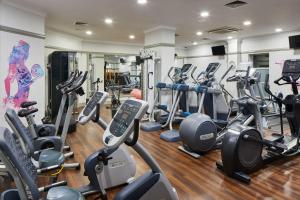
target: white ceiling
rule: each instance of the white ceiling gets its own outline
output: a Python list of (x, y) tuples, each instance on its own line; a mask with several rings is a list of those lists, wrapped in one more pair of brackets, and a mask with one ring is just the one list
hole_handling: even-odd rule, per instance
[[(216, 40), (225, 40), (229, 35), (214, 35), (206, 33), (207, 30), (224, 26), (230, 26), (244, 29), (236, 34), (232, 34), (233, 37), (244, 37), (274, 33), (274, 29), (279, 27), (286, 31), (298, 30), (300, 27), (299, 21), (300, 17), (300, 0), (244, 0), (249, 4), (235, 9), (224, 7), (225, 4), (234, 0), (148, 0), (148, 4), (141, 6), (136, 3), (137, 0), (11, 0), (11, 1), (38, 9), (46, 13), (46, 26), (52, 28), (84, 38), (105, 41), (143, 43), (144, 39), (144, 31), (160, 25), (175, 27), (179, 36), (176, 39), (176, 46), (189, 46), (194, 41), (201, 42), (201, 38), (207, 37)], [(91, 30), (95, 33), (91, 36), (85, 36), (85, 30), (76, 30), (73, 24), (75, 20), (89, 23), (89, 27), (85, 28)], [(200, 17), (200, 12), (204, 10), (210, 11), (211, 16), (205, 20)], [(104, 23), (104, 17), (111, 17), (115, 22), (111, 27)], [(243, 27), (243, 21), (250, 19), (253, 24), (249, 27)], [(127, 38), (129, 34), (135, 34), (136, 38), (133, 42)], [(199, 37), (194, 34), (198, 31), (204, 32), (203, 36)]]

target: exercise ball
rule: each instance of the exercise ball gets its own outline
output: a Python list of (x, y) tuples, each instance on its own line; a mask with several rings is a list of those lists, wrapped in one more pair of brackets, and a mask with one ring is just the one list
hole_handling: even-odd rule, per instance
[(131, 96), (137, 98), (135, 99), (140, 99), (141, 101), (142, 97), (142, 93), (141, 90), (137, 89), (133, 89), (130, 94)]

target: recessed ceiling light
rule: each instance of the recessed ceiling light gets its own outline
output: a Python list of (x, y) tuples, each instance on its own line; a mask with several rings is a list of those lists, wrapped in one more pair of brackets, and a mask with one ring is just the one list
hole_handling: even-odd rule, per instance
[(204, 34), (200, 31), (199, 31), (195, 34), (198, 36), (200, 36)]
[(113, 22), (114, 21), (110, 18), (105, 18), (105, 23), (108, 24), (112, 24)]
[(87, 35), (92, 35), (94, 33), (92, 31), (88, 30), (86, 32)]
[(129, 39), (133, 40), (134, 38), (135, 40), (135, 35), (129, 35)]
[(200, 14), (200, 16), (204, 18), (209, 17), (210, 13), (207, 11), (202, 11)]
[(228, 37), (226, 38), (230, 40), (234, 38), (232, 36), (228, 36)]
[(198, 45), (198, 43), (197, 42), (193, 42), (193, 45)]
[(146, 0), (137, 0), (137, 3), (143, 5), (148, 3), (148, 1)]
[(253, 23), (249, 20), (247, 20), (242, 23), (246, 26), (249, 26)]
[(280, 28), (277, 28), (276, 27), (275, 32), (281, 32), (284, 31)]

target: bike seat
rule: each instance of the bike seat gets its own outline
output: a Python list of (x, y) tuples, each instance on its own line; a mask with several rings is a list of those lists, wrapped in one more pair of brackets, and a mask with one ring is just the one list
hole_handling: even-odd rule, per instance
[(20, 108), (27, 108), (37, 104), (37, 102), (35, 101), (25, 101), (27, 102), (22, 102), (20, 106), (22, 107)]
[(32, 114), (38, 112), (38, 109), (36, 108), (32, 108), (34, 109), (22, 109), (18, 111), (18, 116), (21, 117), (27, 117), (27, 116)]
[(59, 200), (66, 199), (79, 200), (83, 200), (84, 198), (82, 194), (78, 191), (74, 189), (70, 188), (66, 186), (60, 186), (62, 187), (57, 187), (51, 188), (47, 194), (47, 199)]
[(41, 152), (39, 157), (38, 159), (39, 165), (40, 163), (40, 168), (45, 168), (56, 165), (60, 165), (59, 166), (63, 164), (65, 160), (64, 157), (63, 153), (49, 149), (46, 149)]

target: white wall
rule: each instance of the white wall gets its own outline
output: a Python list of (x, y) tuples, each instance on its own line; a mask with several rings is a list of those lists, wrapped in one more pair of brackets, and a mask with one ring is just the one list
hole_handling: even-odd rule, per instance
[(82, 39), (78, 37), (73, 36), (68, 34), (59, 32), (51, 29), (46, 29), (46, 38), (45, 43), (46, 47), (51, 47), (55, 48), (68, 49), (80, 51), (82, 50)]
[[(278, 63), (282, 63), (285, 59), (300, 59), (300, 50), (295, 50), (289, 49), (289, 42), (288, 37), (292, 35), (299, 35), (300, 31), (296, 31), (292, 32), (288, 32), (270, 35), (253, 37), (245, 38), (241, 40), (230, 40), (225, 43), (228, 55), (219, 57), (220, 56), (212, 56), (211, 47), (217, 44), (208, 44), (190, 47), (188, 48), (187, 53), (187, 57), (184, 62), (193, 64), (197, 66), (202, 70), (206, 67), (209, 62), (220, 62), (223, 66), (216, 75), (218, 79), (224, 73), (227, 68), (230, 61), (235, 61), (236, 63), (245, 62), (251, 61), (251, 54), (262, 53), (269, 53), (270, 57), (269, 65), (270, 77), (270, 81), (271, 89), (275, 92), (282, 92), (287, 95), (290, 91), (290, 86), (278, 86), (273, 83), (273, 81), (281, 76), (282, 65)], [(236, 95), (236, 90), (235, 86), (229, 83), (226, 83), (225, 86), (233, 95)]]
[(1, 13), (0, 11), (0, 25), (5, 26), (34, 33), (40, 34), (44, 34), (45, 30), (44, 25), (45, 15), (36, 11), (28, 9), (23, 6), (21, 7), (11, 3), (8, 1), (3, 1), (2, 4), (0, 0)]
[(118, 54), (130, 54), (135, 55), (139, 54), (139, 50), (144, 47), (143, 46), (143, 45), (128, 44), (124, 44), (120, 43), (121, 44), (113, 43), (109, 43), (93, 41), (83, 41), (82, 44), (82, 49), (83, 51), (96, 52), (106, 53), (111, 54), (111, 53)]
[(46, 56), (50, 53), (55, 50), (67, 50), (81, 52), (79, 51), (88, 52), (98, 53), (117, 54), (131, 54), (136, 55), (138, 54), (140, 49), (143, 48), (143, 45), (136, 44), (118, 43), (109, 42), (93, 41), (87, 41), (75, 36), (65, 33), (60, 32), (52, 29), (47, 28), (46, 31), (46, 38), (45, 42), (46, 50)]
[[(195, 72), (195, 76), (197, 76), (201, 71), (205, 70), (209, 63), (216, 62), (218, 62), (222, 65), (216, 74), (217, 79), (220, 79), (223, 74), (227, 69), (227, 56), (213, 56), (212, 53), (211, 48), (212, 46), (221, 45), (227, 45), (224, 43), (220, 43), (216, 44), (206, 44), (195, 46), (190, 47), (181, 53), (185, 53), (186, 57), (183, 59), (183, 63), (187, 63), (192, 64), (195, 66), (197, 66), (197, 70)], [(197, 104), (197, 100), (196, 96), (194, 92), (190, 92), (189, 96), (189, 100), (190, 106), (196, 106)]]

